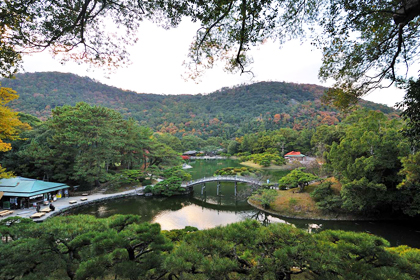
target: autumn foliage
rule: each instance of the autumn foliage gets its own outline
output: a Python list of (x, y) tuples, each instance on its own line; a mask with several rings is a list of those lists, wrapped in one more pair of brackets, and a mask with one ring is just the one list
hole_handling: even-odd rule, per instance
[[(23, 129), (30, 129), (29, 125), (22, 123), (19, 119), (17, 113), (5, 106), (9, 102), (18, 98), (18, 96), (15, 91), (9, 88), (1, 87), (0, 83), (0, 152), (10, 151), (11, 147), (11, 144), (2, 140), (14, 140), (18, 139), (19, 132)], [(4, 171), (6, 170), (0, 166), (0, 178), (8, 177), (12, 174)]]

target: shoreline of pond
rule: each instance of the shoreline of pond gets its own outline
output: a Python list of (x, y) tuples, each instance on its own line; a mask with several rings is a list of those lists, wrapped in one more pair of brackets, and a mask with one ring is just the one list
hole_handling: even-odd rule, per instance
[(419, 219), (408, 217), (399, 216), (397, 217), (387, 217), (389, 218), (381, 217), (369, 217), (350, 215), (339, 217), (341, 218), (335, 217), (324, 216), (310, 217), (306, 217), (290, 215), (286, 215), (274, 210), (266, 209), (254, 203), (250, 202), (250, 200), (248, 197), (247, 203), (256, 209), (275, 216), (279, 218), (284, 218), (302, 220), (309, 220), (332, 221), (345, 221), (356, 222), (361, 221), (359, 222), (376, 221), (378, 222), (383, 221), (408, 221), (412, 220), (414, 221)]
[[(35, 222), (42, 222), (47, 219), (57, 216), (65, 215), (67, 211), (68, 212), (74, 210), (78, 208), (83, 208), (109, 201), (113, 201), (127, 198), (132, 197), (147, 197), (144, 193), (140, 193), (132, 192), (128, 193), (123, 192), (119, 193), (115, 193), (112, 195), (92, 200), (85, 201), (80, 203), (69, 205), (51, 213), (51, 214), (44, 218), (43, 219), (35, 220)], [(338, 218), (338, 217), (319, 216), (317, 217), (306, 217), (289, 215), (285, 215), (279, 212), (272, 210), (264, 208), (254, 203), (250, 202), (249, 197), (246, 202), (255, 209), (275, 216), (279, 218), (286, 218), (304, 220), (311, 220), (334, 221), (376, 221), (387, 220), (385, 219), (372, 218), (366, 217), (346, 216)], [(178, 196), (186, 196), (191, 194), (191, 191), (186, 193), (175, 195)], [(166, 196), (153, 195), (153, 197), (164, 197)], [(396, 219), (386, 219), (389, 220), (398, 220)]]
[[(74, 209), (88, 207), (92, 205), (98, 204), (102, 202), (117, 200), (132, 197), (140, 196), (144, 196), (144, 193), (137, 193), (134, 191), (130, 191), (132, 192), (125, 192), (115, 193), (111, 195), (102, 197), (96, 199), (84, 201), (73, 204), (66, 205), (61, 207), (55, 211), (53, 212), (48, 213), (43, 217), (39, 218), (41, 219), (34, 220), (34, 222), (42, 222), (50, 218), (52, 218), (58, 216), (64, 215), (67, 213), (66, 212), (74, 210)], [(71, 196), (70, 199), (72, 198)]]
[(378, 219), (366, 217), (347, 216), (343, 217), (331, 217), (325, 216), (309, 217), (286, 215), (276, 211), (268, 209), (266, 209), (254, 203), (250, 202), (250, 199), (247, 199), (247, 203), (256, 209), (281, 218), (286, 218), (304, 220), (312, 220), (333, 221), (354, 221), (352, 222), (359, 221), (378, 221)]
[[(37, 222), (41, 222), (49, 218), (57, 216), (65, 215), (66, 212), (74, 210), (78, 208), (83, 208), (87, 207), (104, 202), (111, 201), (120, 200), (132, 197), (167, 197), (162, 195), (147, 195), (143, 192), (131, 191), (129, 192), (124, 192), (114, 193), (108, 196), (103, 197), (92, 200), (82, 201), (84, 202), (68, 205), (60, 209), (57, 211), (53, 212), (49, 215), (43, 219), (35, 220)], [(173, 196), (186, 196), (191, 194), (190, 190), (183, 193), (182, 192)]]
[[(117, 214), (130, 214), (139, 215), (145, 222), (158, 223), (166, 226), (167, 230), (181, 228), (190, 224), (199, 228), (202, 223), (206, 224), (202, 229), (223, 225), (220, 221), (220, 215), (229, 223), (238, 222), (246, 218), (257, 219), (262, 223), (282, 222), (293, 224), (297, 227), (305, 230), (311, 224), (318, 224), (324, 230), (341, 230), (371, 233), (382, 237), (396, 245), (405, 244), (413, 247), (420, 248), (420, 230), (419, 226), (413, 226), (413, 222), (404, 220), (364, 219), (312, 219), (282, 215), (269, 209), (264, 209), (244, 200), (242, 208), (231, 204), (220, 205), (214, 200), (201, 202), (200, 197), (181, 195), (169, 197), (136, 195), (132, 194), (125, 194), (125, 197), (108, 197), (102, 200), (93, 200), (88, 203), (66, 208), (55, 214), (60, 216), (86, 214), (102, 218), (108, 217)], [(198, 212), (201, 218), (196, 218)], [(383, 225), (390, 225), (390, 229)], [(215, 207), (207, 207), (211, 204)]]
[[(405, 217), (384, 218), (366, 217), (350, 215), (347, 215), (339, 217), (333, 217), (325, 215), (315, 217), (311, 217), (290, 215), (286, 215), (276, 211), (270, 209), (266, 209), (262, 207), (257, 204), (251, 202), (248, 197), (247, 203), (255, 209), (275, 216), (279, 218), (285, 218), (303, 220), (309, 220), (332, 221), (350, 221), (354, 222), (361, 221), (391, 221), (406, 220), (410, 220), (409, 218)], [(66, 212), (74, 210), (78, 208), (83, 208), (103, 202), (123, 199), (131, 197), (148, 197), (143, 193), (139, 193), (133, 192), (127, 193), (121, 192), (123, 193), (116, 193), (110, 196), (99, 198), (98, 199), (85, 201), (81, 203), (69, 205), (66, 207), (62, 208), (57, 211), (52, 213), (43, 219), (35, 220), (35, 222), (41, 222), (45, 220), (56, 216), (65, 215)], [(180, 194), (176, 196), (186, 196), (191, 194), (191, 192)], [(153, 197), (164, 197), (166, 196), (153, 195)]]

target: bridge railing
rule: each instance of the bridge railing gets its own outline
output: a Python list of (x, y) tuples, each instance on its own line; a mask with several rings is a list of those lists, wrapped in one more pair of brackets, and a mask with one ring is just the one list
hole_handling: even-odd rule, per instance
[(205, 177), (196, 180), (192, 180), (188, 182), (186, 182), (186, 186), (188, 186), (206, 182), (217, 181), (232, 181), (243, 182), (248, 183), (261, 185), (263, 183), (262, 182), (256, 179), (247, 177), (239, 176), (227, 176), (217, 175), (219, 176)]

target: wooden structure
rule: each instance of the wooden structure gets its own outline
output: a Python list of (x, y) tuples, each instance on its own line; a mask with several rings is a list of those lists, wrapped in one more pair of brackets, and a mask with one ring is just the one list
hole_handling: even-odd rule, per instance
[(43, 217), (46, 213), (42, 212), (37, 212), (39, 213), (36, 213), (30, 216), (31, 219), (34, 219)]
[(48, 207), (46, 207), (42, 209), (41, 208), (40, 212), (47, 213), (51, 212), (53, 210)]
[(284, 155), (284, 158), (289, 160), (290, 161), (296, 160), (301, 161), (305, 161), (306, 156), (303, 154), (302, 154), (298, 151), (292, 151)]
[(198, 152), (194, 150), (192, 151), (187, 151), (182, 154), (185, 156), (196, 156)]
[(5, 211), (0, 211), (0, 217), (3, 217), (14, 213), (14, 211), (4, 210)]
[(29, 178), (19, 177), (20, 176), (6, 179), (0, 179), (0, 208), (12, 210), (17, 209), (28, 208), (40, 204), (44, 204), (45, 202), (61, 198), (68, 195), (69, 186), (65, 184), (61, 183), (48, 182)]

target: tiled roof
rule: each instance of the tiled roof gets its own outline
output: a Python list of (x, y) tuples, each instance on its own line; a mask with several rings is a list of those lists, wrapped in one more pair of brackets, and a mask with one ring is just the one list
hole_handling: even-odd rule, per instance
[(49, 192), (69, 188), (69, 186), (65, 184), (61, 183), (46, 182), (44, 181), (32, 179), (21, 177), (13, 177), (15, 178), (3, 179), (0, 180), (0, 192), (4, 192), (4, 196), (28, 197)]
[(290, 152), (286, 154), (285, 153), (285, 157), (302, 157), (306, 156), (297, 151), (292, 151)]
[(187, 151), (182, 154), (186, 155), (190, 155), (195, 154), (198, 152), (194, 150), (192, 151)]

